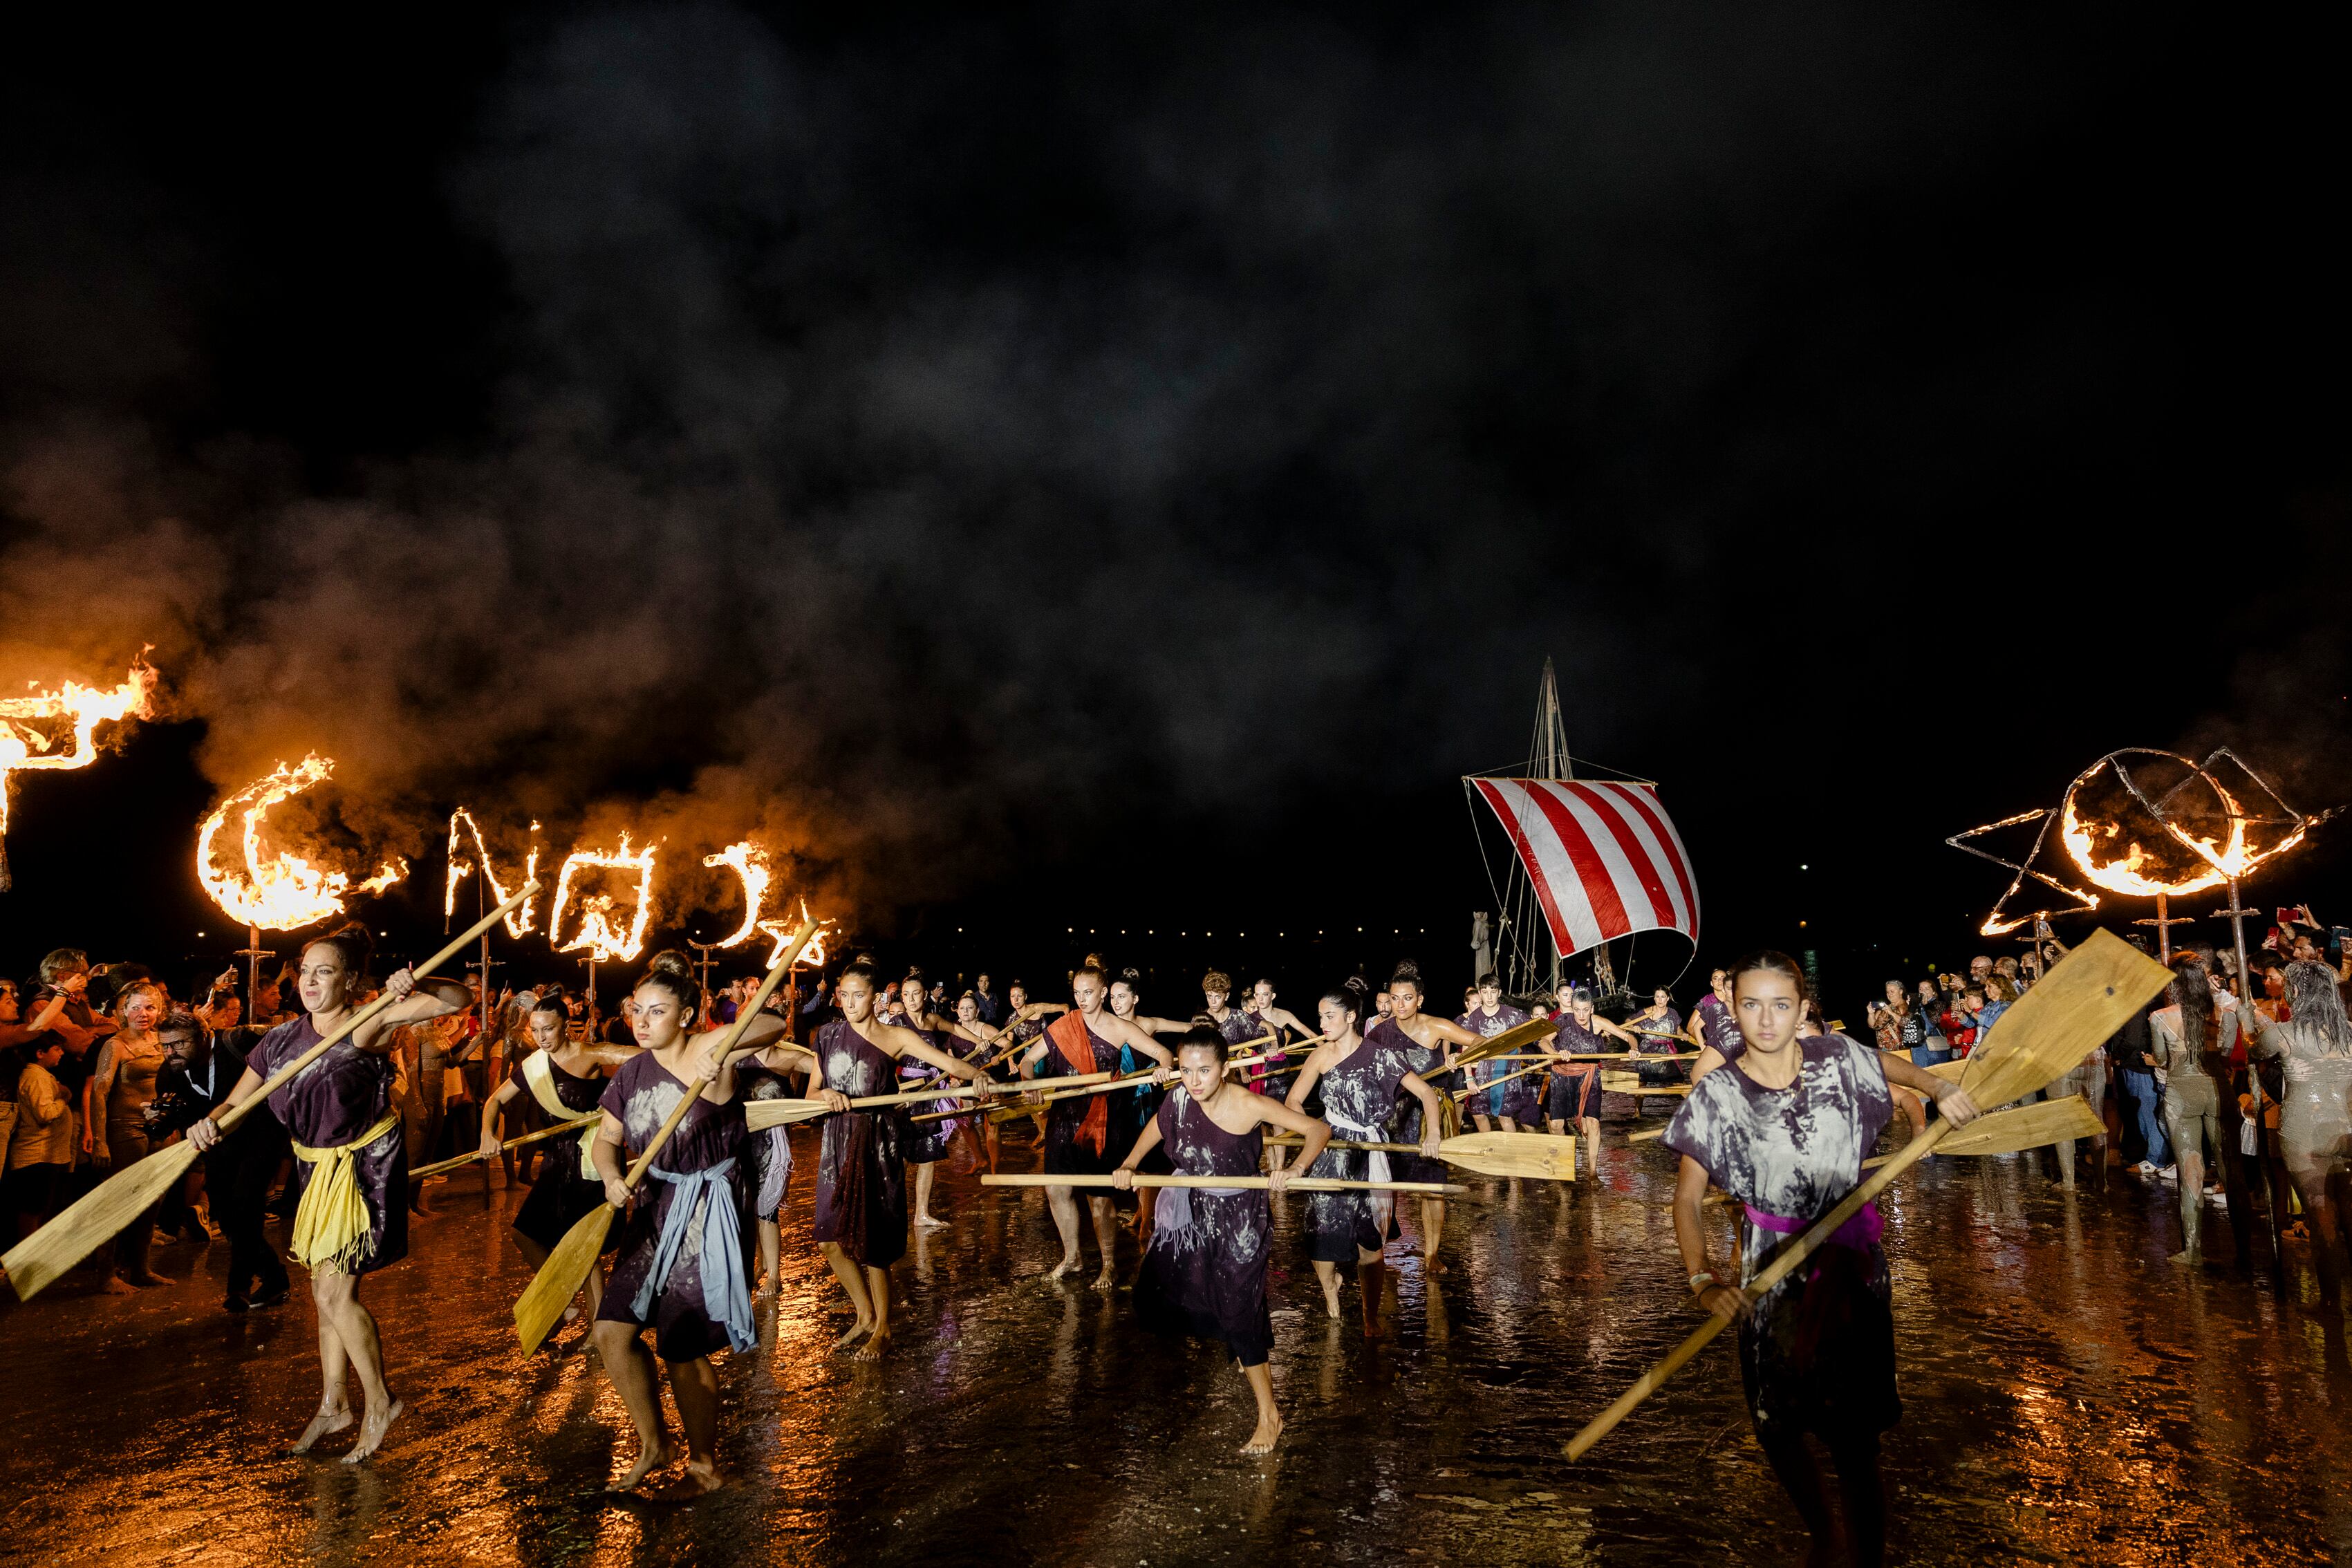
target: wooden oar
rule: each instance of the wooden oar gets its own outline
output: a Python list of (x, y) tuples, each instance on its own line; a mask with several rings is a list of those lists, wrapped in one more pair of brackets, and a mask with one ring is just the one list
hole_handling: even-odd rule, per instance
[[(514, 1320), (524, 1353), (537, 1351), (594, 1268), (617, 1209), (607, 1201), (579, 1220), (556, 1247), (514, 1306)], [(805, 921), (769, 969), (752, 998), (739, 1009), (737, 1020), (719, 1044), (719, 1056), (723, 1063), (823, 922), (814, 917)], [(688, 1082), (682, 1096), (623, 1178), (624, 1187), (632, 1194), (703, 1090), (699, 1082)]]
[[(1675, 1055), (1661, 1052), (1629, 1052), (1576, 1053), (1567, 1058), (1579, 1062), (1591, 1062), (1633, 1060), (1667, 1062), (1689, 1062), (1695, 1059), (1689, 1053)], [(1475, 1059), (1480, 1064), (1498, 1061), (1522, 1062), (1550, 1059), (1549, 1055), (1531, 1056), (1522, 1052), (1502, 1057), (1481, 1057)], [(1454, 1063), (1423, 1075), (1425, 1081), (1454, 1072), (1472, 1063), (1458, 1058)], [(1480, 1084), (1478, 1088), (1491, 1087), (1491, 1084)]]
[[(1435, 1158), (1464, 1169), (1490, 1176), (1571, 1181), (1575, 1179), (1575, 1140), (1545, 1133), (1494, 1131), (1460, 1134), (1442, 1141)], [(1421, 1144), (1396, 1142), (1376, 1142), (1332, 1139), (1326, 1147), (1370, 1152), (1420, 1154)], [(1267, 1135), (1263, 1142), (1271, 1146), (1297, 1147), (1304, 1142), (1298, 1135)]]
[[(2169, 971), (2103, 930), (2070, 952), (2002, 1016), (1999, 1031), (1986, 1050), (1967, 1059), (1971, 1070), (1962, 1081), (1972, 1100), (1999, 1106), (2043, 1087), (2081, 1061), (2092, 1044), (2105, 1039), (2169, 981)], [(1783, 1247), (1745, 1289), (1751, 1303), (1786, 1278), (1901, 1173), (1936, 1149), (1955, 1128), (1941, 1118), (1859, 1184), (1803, 1234)], [(1727, 1326), (1726, 1320), (1710, 1312), (1706, 1322), (1584, 1428), (1565, 1447), (1568, 1458), (1578, 1459)]]
[[(1286, 1191), (1387, 1191), (1445, 1196), (1469, 1193), (1468, 1187), (1448, 1183), (1377, 1182), (1298, 1177), (1286, 1182)], [(1225, 1188), (1265, 1191), (1270, 1184), (1266, 1176), (1211, 1176), (1137, 1174), (1132, 1178), (1135, 1187)], [(980, 1178), (982, 1185), (1024, 1187), (1059, 1186), (1110, 1188), (1116, 1184), (1110, 1175), (988, 1174)]]
[(1465, 1047), (1458, 1054), (1454, 1062), (1423, 1076), (1425, 1080), (1429, 1077), (1517, 1052), (1522, 1047), (1558, 1034), (1558, 1025), (1555, 1020), (1539, 1018), (1531, 1020), (1486, 1038), (1476, 1046)]
[[(19, 1300), (28, 1300), (153, 1205), (184, 1177), (201, 1152), (184, 1138), (120, 1170), (0, 1258)], [(231, 1130), (275, 1090), (394, 1002), (388, 994), (376, 999), (271, 1076), (244, 1100), (214, 1113), (211, 1119), (224, 1133)], [(539, 883), (530, 880), (520, 891), (413, 971), (420, 978), (463, 952), (488, 928), (535, 893)]]
[[(1964, 1129), (1945, 1138), (1934, 1152), (1939, 1156), (1997, 1156), (2105, 1133), (2105, 1124), (2080, 1094), (2057, 1100), (2017, 1105), (1979, 1116)], [(1709, 1205), (1726, 1205), (1736, 1202), (1729, 1194), (1716, 1191), (1704, 1201)], [(1888, 1155), (1864, 1160), (1864, 1170), (1881, 1167), (1898, 1156)]]
[[(1116, 1076), (1065, 1092), (1047, 1092), (1041, 1100), (993, 1109), (989, 1113), (992, 1121), (999, 1122), (1034, 1114), (1038, 1110), (1059, 1100), (1121, 1090), (1146, 1083), (1163, 1068), (1154, 1068), (1120, 1077)], [(1072, 1079), (1043, 1079), (1000, 1086), (1003, 1092), (1034, 1092), (1052, 1089)], [(1226, 1064), (1227, 1071), (1259, 1064), (1267, 1058), (1265, 1053), (1232, 1058)], [(1256, 1045), (1267, 1043), (1273, 1037), (1265, 1037), (1243, 1044)]]
[[(540, 1141), (578, 1131), (599, 1121), (603, 1114), (601, 1110), (506, 1141), (498, 1145), (499, 1151), (506, 1151)], [(409, 1180), (414, 1181), (455, 1169), (490, 1157), (478, 1149), (471, 1152), (415, 1169), (408, 1173)]]
[[(826, 1101), (790, 1098), (751, 1100), (746, 1105), (746, 1125), (753, 1131), (810, 1121), (833, 1113)], [(989, 1095), (1001, 1089), (966, 1082), (884, 1095), (853, 1098), (849, 1107), (858, 1110), (936, 1101), (942, 1099)], [(941, 1113), (941, 1117), (971, 1114), (974, 1107), (967, 1106)]]
[(1549, 1066), (1549, 1058), (1528, 1067), (1520, 1068), (1486, 1083), (1470, 1085), (1459, 1090), (1448, 1091), (1456, 1103), (1465, 1102), (1472, 1096), (1496, 1088), (1513, 1079), (1545, 1070)]

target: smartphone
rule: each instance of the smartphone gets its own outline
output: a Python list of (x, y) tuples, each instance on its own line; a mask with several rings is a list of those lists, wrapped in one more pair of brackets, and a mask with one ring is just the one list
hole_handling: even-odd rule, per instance
[(2352, 947), (2352, 927), (2339, 926), (2332, 928), (2329, 945), (2332, 950), (2341, 952)]

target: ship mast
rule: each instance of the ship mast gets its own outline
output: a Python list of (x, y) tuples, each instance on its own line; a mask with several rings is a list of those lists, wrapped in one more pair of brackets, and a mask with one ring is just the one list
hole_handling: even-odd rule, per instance
[[(1539, 779), (1573, 779), (1573, 760), (1569, 753), (1559, 700), (1553, 659), (1548, 655), (1544, 662), (1534, 730), (1526, 776)], [(1555, 993), (1561, 982), (1562, 957), (1543, 921), (1539, 918), (1532, 922), (1545, 932), (1544, 943), (1550, 952), (1549, 975), (1550, 989)]]

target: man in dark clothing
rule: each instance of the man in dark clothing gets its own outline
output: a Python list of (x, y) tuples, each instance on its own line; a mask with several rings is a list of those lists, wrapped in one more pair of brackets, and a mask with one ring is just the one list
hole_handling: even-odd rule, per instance
[[(289, 1281), (281, 1258), (262, 1233), (268, 1184), (291, 1149), (287, 1134), (264, 1100), (255, 1105), (227, 1135), (203, 1156), (213, 1215), (231, 1245), (225, 1308), (231, 1312), (278, 1306), (288, 1299)], [(179, 1132), (224, 1106), (231, 1089), (245, 1074), (246, 1058), (237, 1031), (211, 1032), (184, 1014), (173, 1014), (158, 1030), (173, 1053), (158, 1075), (151, 1135), (158, 1139)]]
[(2162, 1093), (2156, 1081), (2150, 1053), (2149, 1015), (2161, 1000), (2160, 996), (2145, 1005), (2109, 1038), (2105, 1048), (2116, 1073), (2122, 1160), (2145, 1174), (2157, 1174), (2174, 1166), (2174, 1160), (2162, 1115)]

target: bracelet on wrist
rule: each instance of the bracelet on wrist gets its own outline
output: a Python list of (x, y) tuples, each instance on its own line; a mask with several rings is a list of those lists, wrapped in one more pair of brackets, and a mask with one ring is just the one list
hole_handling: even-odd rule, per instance
[(1722, 1282), (1709, 1271), (1703, 1270), (1689, 1276), (1689, 1288), (1694, 1295), (1703, 1295), (1706, 1289)]

